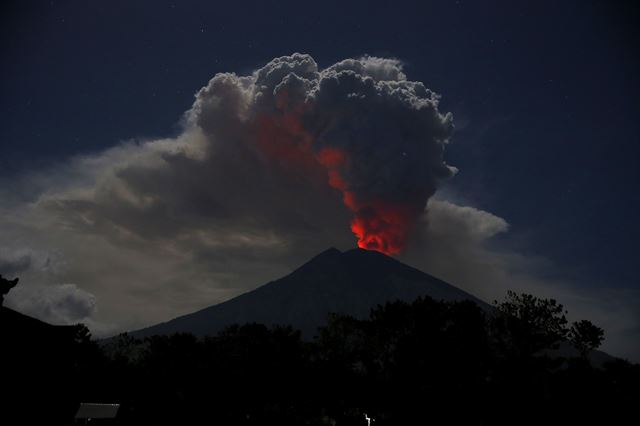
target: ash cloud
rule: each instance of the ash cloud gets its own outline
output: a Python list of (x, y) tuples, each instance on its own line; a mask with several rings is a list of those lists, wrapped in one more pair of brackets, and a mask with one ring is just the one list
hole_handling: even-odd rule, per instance
[[(363, 241), (370, 234), (376, 234), (374, 241), (393, 240), (394, 250), (385, 250), (386, 245), (362, 245), (391, 253), (399, 252), (440, 181), (453, 175), (455, 169), (443, 162), (443, 151), (452, 130), (452, 117), (438, 112), (438, 96), (419, 82), (408, 81), (398, 60), (367, 57), (342, 61), (321, 71), (309, 55), (296, 54), (275, 59), (249, 76), (218, 74), (197, 95), (193, 106), (185, 115), (186, 130), (178, 139), (126, 144), (91, 158), (77, 160), (73, 172), (76, 179), (87, 182), (86, 188), (77, 187), (62, 192), (46, 191), (37, 202), (58, 215), (68, 228), (113, 235), (113, 239), (174, 239), (188, 234), (193, 227), (207, 228), (207, 240), (232, 238), (235, 233), (258, 235), (269, 229), (273, 240), (311, 240), (320, 229), (345, 228), (343, 242), (349, 235), (349, 215), (356, 216), (350, 228)], [(323, 161), (326, 152), (339, 152), (342, 161), (330, 163)]]
[(11, 291), (7, 297), (6, 305), (18, 311), (38, 318), (45, 321), (56, 324), (72, 324), (89, 320), (95, 312), (96, 308), (95, 296), (73, 284), (62, 284), (50, 286), (23, 286), (19, 285)]
[(31, 265), (31, 258), (28, 254), (20, 253), (15, 254), (13, 253), (2, 253), (0, 250), (0, 275), (9, 276), (13, 276), (22, 272), (28, 270)]
[(345, 60), (321, 70), (309, 55), (295, 54), (291, 56), (276, 58), (250, 76), (239, 77), (233, 74), (218, 74), (197, 94), (194, 106), (187, 114), (187, 121), (202, 129), (212, 142), (210, 149), (224, 152), (225, 158), (236, 159), (216, 140), (241, 148), (246, 156), (257, 155), (255, 167), (267, 166), (269, 174), (283, 169), (295, 172), (301, 180), (320, 181), (323, 174), (317, 163), (327, 168), (330, 185), (342, 192), (345, 206), (355, 215), (352, 229), (364, 247), (376, 249), (389, 253), (397, 253), (404, 247), (411, 231), (440, 182), (452, 176), (456, 170), (443, 161), (444, 148), (453, 130), (452, 115), (438, 112), (439, 97), (422, 83), (407, 80), (399, 60), (369, 57)]
[(21, 275), (31, 273), (44, 273), (55, 272), (62, 266), (61, 261), (56, 253), (29, 249), (30, 248), (18, 247), (0, 246), (0, 274), (6, 277)]
[(421, 210), (425, 208), (426, 200), (433, 195), (440, 181), (453, 176), (456, 169), (447, 165), (443, 160), (444, 146), (449, 140), (453, 127), (452, 114), (441, 115), (438, 109), (439, 96), (419, 82), (408, 81), (401, 71), (401, 65), (398, 61), (375, 58), (364, 58), (360, 60), (345, 60), (323, 71), (321, 79), (313, 95), (319, 118), (314, 126), (317, 130), (318, 149), (325, 147), (345, 149), (351, 161), (344, 172), (348, 188), (366, 201), (379, 198), (400, 202), (405, 201), (416, 202)]

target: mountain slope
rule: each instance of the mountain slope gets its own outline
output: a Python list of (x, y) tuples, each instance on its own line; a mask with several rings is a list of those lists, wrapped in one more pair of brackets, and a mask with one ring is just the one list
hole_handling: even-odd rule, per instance
[(302, 330), (305, 336), (314, 336), (318, 326), (325, 324), (329, 312), (350, 314), (360, 318), (368, 316), (370, 309), (376, 305), (395, 300), (411, 301), (422, 295), (427, 295), (437, 300), (473, 300), (485, 308), (489, 305), (471, 295), (438, 279), (378, 252), (356, 249), (344, 252), (331, 248), (313, 258), (289, 275), (222, 303), (151, 327), (131, 332), (132, 336), (141, 337), (157, 334), (169, 334), (179, 332), (189, 332), (199, 335), (214, 334), (227, 325), (238, 323), (256, 322), (271, 325), (275, 324), (290, 325)]

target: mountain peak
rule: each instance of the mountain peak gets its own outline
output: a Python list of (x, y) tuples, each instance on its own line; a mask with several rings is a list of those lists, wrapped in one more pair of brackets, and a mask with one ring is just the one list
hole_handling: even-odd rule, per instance
[(353, 248), (342, 253), (345, 257), (349, 258), (374, 259), (394, 259), (394, 258), (379, 251), (366, 249), (362, 248)]
[(489, 306), (475, 297), (445, 282), (405, 264), (380, 252), (357, 248), (342, 252), (335, 248), (329, 248), (314, 257), (288, 275), (227, 301), (155, 326), (131, 333), (141, 337), (156, 334), (169, 334), (177, 332), (189, 332), (199, 335), (214, 334), (224, 327), (236, 323), (258, 322), (268, 325), (290, 325), (303, 331), (306, 336), (313, 336), (319, 326), (325, 325), (329, 313), (348, 314), (358, 318), (366, 318), (372, 308), (379, 304), (397, 300), (412, 301), (421, 296), (428, 296), (434, 299), (450, 301), (471, 300), (484, 307)]
[(323, 259), (334, 258), (341, 255), (343, 253), (342, 252), (334, 247), (330, 247), (312, 258), (310, 261), (313, 261), (317, 259)]

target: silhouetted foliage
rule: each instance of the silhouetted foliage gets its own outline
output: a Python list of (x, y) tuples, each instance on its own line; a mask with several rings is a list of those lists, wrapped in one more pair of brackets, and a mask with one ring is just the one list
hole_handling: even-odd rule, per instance
[(6, 279), (0, 275), (0, 308), (3, 304), (4, 300), (4, 296), (14, 287), (18, 284), (19, 280), (19, 278), (15, 278), (11, 280)]
[(586, 357), (589, 352), (599, 347), (604, 339), (604, 331), (587, 320), (582, 320), (573, 323), (571, 328), (568, 333), (569, 340), (581, 353), (582, 357)]
[[(13, 364), (28, 371), (30, 383), (21, 388), (24, 396), (30, 387), (39, 388), (30, 401), (46, 401), (46, 424), (70, 423), (79, 402), (116, 402), (122, 404), (117, 422), (122, 425), (218, 424), (231, 425), (366, 425), (364, 414), (374, 419), (373, 426), (419, 424), (535, 425), (544, 424), (619, 424), (640, 396), (640, 366), (619, 360), (600, 366), (592, 366), (587, 355), (602, 342), (602, 330), (587, 321), (578, 321), (568, 328), (563, 307), (554, 301), (511, 293), (493, 310), (484, 310), (472, 302), (441, 302), (425, 297), (411, 303), (393, 302), (373, 308), (367, 320), (333, 314), (314, 340), (306, 341), (292, 327), (269, 327), (259, 324), (232, 325), (214, 336), (199, 338), (186, 333), (137, 339), (126, 334), (98, 343), (91, 340), (88, 329), (81, 325), (64, 328), (65, 333), (50, 339), (38, 335), (24, 336), (14, 342), (31, 342), (17, 350)], [(563, 355), (557, 348), (567, 344), (569, 338), (578, 349), (580, 356)]]
[(517, 294), (509, 290), (505, 301), (500, 303), (495, 301), (497, 312), (493, 319), (493, 326), (497, 338), (502, 340), (508, 350), (517, 351), (509, 355), (517, 357), (529, 357), (542, 351), (557, 348), (559, 343), (565, 339), (568, 334), (566, 312), (561, 304), (552, 299), (541, 299), (529, 294)]

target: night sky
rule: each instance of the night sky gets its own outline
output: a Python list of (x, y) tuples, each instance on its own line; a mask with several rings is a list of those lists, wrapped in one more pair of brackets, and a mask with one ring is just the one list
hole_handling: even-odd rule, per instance
[[(71, 322), (83, 319), (99, 335), (147, 324), (205, 307), (277, 277), (329, 244), (346, 249), (350, 233), (323, 240), (292, 256), (293, 242), (276, 258), (234, 249), (222, 259), (207, 263), (207, 250), (180, 248), (175, 270), (193, 264), (194, 273), (172, 277), (166, 269), (154, 277), (133, 270), (154, 268), (146, 244), (160, 245), (183, 238), (184, 233), (156, 233), (166, 222), (140, 232), (135, 242), (110, 241), (98, 231), (90, 232), (96, 247), (104, 244), (103, 257), (78, 259), (77, 238), (43, 240), (32, 235), (49, 232), (47, 220), (14, 220), (27, 208), (36, 207), (44, 194), (74, 192), (75, 177), (89, 187), (86, 166), (69, 166), (80, 158), (112, 158), (102, 153), (126, 141), (143, 141), (180, 137), (195, 95), (216, 73), (229, 72), (247, 76), (277, 57), (298, 52), (311, 55), (321, 69), (347, 58), (374, 57), (399, 59), (408, 80), (418, 81), (442, 96), (438, 110), (452, 113), (455, 127), (443, 158), (460, 172), (443, 181), (433, 199), (447, 205), (465, 206), (494, 218), (498, 230), (482, 236), (482, 252), (476, 264), (510, 262), (519, 270), (491, 275), (524, 283), (512, 286), (554, 297), (606, 329), (610, 337), (603, 349), (640, 361), (640, 287), (637, 271), (640, 213), (639, 89), (638, 35), (632, 27), (639, 15), (630, 2), (547, 1), (351, 2), (322, 2), (309, 9), (300, 2), (86, 1), (6, 2), (1, 7), (0, 166), (0, 268), (24, 277), (22, 285), (58, 290), (17, 294), (14, 304), (46, 319)], [(500, 292), (483, 291), (493, 283), (470, 284), (434, 255), (422, 263), (415, 244), (400, 259), (485, 298), (500, 297)], [(56, 295), (69, 289), (82, 300), (79, 314), (46, 316), (39, 309), (69, 311)], [(120, 244), (142, 256), (128, 272), (114, 256)], [(101, 277), (120, 267), (118, 274), (97, 285), (78, 264), (90, 264)], [(134, 312), (147, 294), (153, 294), (157, 310)], [(103, 296), (104, 286), (115, 289), (112, 296)], [(127, 221), (127, 231), (143, 229)], [(177, 286), (185, 280), (203, 283)], [(250, 267), (232, 256), (247, 258)]]

